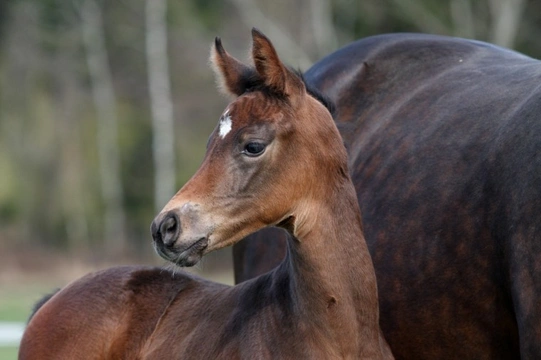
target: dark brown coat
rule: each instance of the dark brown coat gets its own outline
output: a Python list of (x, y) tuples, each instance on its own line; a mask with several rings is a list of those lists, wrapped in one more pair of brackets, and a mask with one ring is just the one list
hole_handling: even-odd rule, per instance
[[(541, 88), (541, 62), (524, 55), (484, 43), (455, 38), (416, 34), (391, 34), (370, 37), (351, 44), (319, 61), (305, 75), (307, 81), (335, 101), (337, 122), (348, 149), (350, 170), (360, 202), (366, 239), (374, 261), (378, 282), (382, 329), (396, 357), (400, 359), (541, 359)], [(265, 251), (262, 257), (252, 258), (259, 247), (257, 240), (248, 242), (235, 250), (237, 279), (242, 280), (271, 268), (283, 257), (282, 245), (269, 240), (264, 234), (255, 234), (265, 242)]]

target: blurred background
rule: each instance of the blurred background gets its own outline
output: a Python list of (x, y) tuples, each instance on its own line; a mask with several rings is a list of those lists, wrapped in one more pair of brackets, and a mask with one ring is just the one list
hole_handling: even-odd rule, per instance
[[(207, 139), (228, 101), (216, 91), (213, 75), (208, 65), (209, 48), (215, 36), (221, 36), (227, 51), (242, 60), (248, 60), (250, 29), (256, 26), (272, 39), (283, 61), (304, 71), (321, 57), (358, 38), (389, 32), (421, 32), (473, 38), (515, 49), (536, 58), (541, 58), (541, 2), (530, 0), (246, 0), (0, 0), (0, 322), (24, 322), (33, 303), (43, 294), (97, 268), (126, 263), (164, 264), (152, 250), (149, 226), (153, 217), (194, 172), (202, 159)], [(223, 282), (232, 283), (230, 248), (209, 256), (195, 271)], [(16, 339), (0, 347), (0, 359), (16, 357)]]

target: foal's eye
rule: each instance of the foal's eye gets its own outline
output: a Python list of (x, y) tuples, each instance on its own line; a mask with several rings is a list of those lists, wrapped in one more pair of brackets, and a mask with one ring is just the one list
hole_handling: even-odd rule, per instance
[(264, 152), (266, 145), (262, 143), (256, 142), (250, 142), (245, 145), (243, 152), (245, 154), (248, 156), (255, 157), (260, 155)]

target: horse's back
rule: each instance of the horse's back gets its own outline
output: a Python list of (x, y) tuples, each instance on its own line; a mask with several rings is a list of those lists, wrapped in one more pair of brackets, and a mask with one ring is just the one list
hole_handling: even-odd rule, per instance
[(188, 275), (174, 276), (169, 271), (159, 268), (136, 266), (116, 267), (90, 274), (76, 281), (57, 293), (37, 310), (27, 326), (20, 346), (19, 359), (125, 359), (138, 358), (139, 351), (149, 337), (161, 315), (179, 292), (191, 286), (194, 282)]

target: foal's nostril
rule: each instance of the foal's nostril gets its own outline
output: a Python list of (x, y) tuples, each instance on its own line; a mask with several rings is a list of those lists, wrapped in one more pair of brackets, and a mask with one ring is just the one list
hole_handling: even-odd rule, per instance
[(178, 218), (175, 213), (168, 213), (159, 226), (159, 232), (164, 245), (169, 247), (173, 246), (178, 236), (179, 227), (179, 223)]
[(152, 236), (156, 244), (160, 246), (172, 247), (178, 237), (180, 227), (180, 223), (177, 215), (172, 211), (161, 217), (157, 217), (151, 225), (151, 230)]

